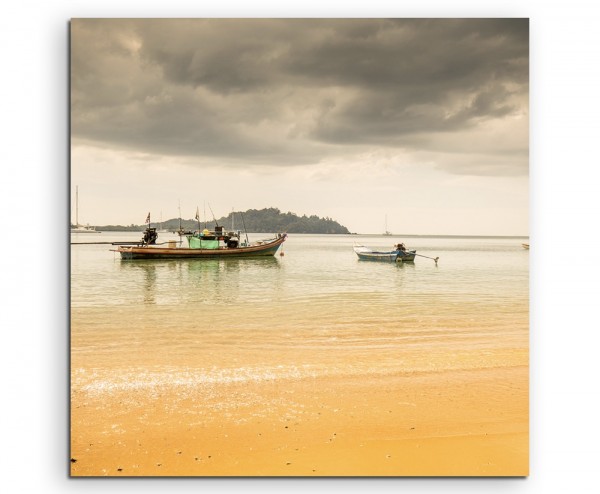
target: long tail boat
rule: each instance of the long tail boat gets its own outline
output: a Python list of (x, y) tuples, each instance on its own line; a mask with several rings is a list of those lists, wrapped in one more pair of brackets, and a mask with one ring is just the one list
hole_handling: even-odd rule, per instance
[(407, 250), (402, 246), (390, 251), (377, 251), (364, 246), (355, 244), (354, 246), (354, 250), (360, 260), (378, 261), (397, 262), (413, 262), (416, 255), (416, 250)]
[(120, 246), (112, 251), (120, 253), (122, 259), (130, 260), (141, 259), (186, 259), (209, 258), (233, 258), (263, 256), (274, 256), (281, 245), (286, 239), (287, 234), (281, 233), (270, 239), (252, 242), (240, 240), (241, 232), (224, 232), (222, 227), (215, 227), (214, 231), (205, 230), (196, 232), (187, 232), (183, 235), (187, 238), (188, 247), (179, 247), (177, 241), (168, 241), (166, 247), (144, 242), (136, 246)]

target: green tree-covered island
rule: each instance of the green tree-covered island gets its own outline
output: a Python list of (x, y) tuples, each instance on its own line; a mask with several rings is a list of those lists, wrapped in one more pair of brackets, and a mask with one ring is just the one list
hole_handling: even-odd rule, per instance
[[(347, 228), (329, 217), (321, 218), (315, 215), (307, 216), (299, 216), (291, 212), (283, 213), (277, 208), (267, 208), (259, 210), (252, 209), (242, 212), (233, 212), (226, 216), (208, 221), (200, 220), (200, 228), (214, 229), (215, 223), (222, 226), (227, 230), (233, 229), (256, 233), (273, 233), (277, 232), (315, 234), (349, 234), (350, 232)], [(139, 231), (145, 229), (146, 225), (131, 225), (127, 226), (119, 225), (111, 225), (97, 226), (96, 231)], [(151, 219), (151, 226), (170, 231), (178, 231), (180, 227), (180, 218), (175, 218), (167, 220), (161, 223), (155, 222)], [(181, 227), (185, 230), (197, 230), (199, 225), (198, 220), (192, 219), (181, 220)]]

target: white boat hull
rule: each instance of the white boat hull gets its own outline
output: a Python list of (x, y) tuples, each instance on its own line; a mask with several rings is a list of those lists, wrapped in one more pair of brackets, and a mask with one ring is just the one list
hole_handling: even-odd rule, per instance
[(354, 246), (354, 250), (360, 260), (380, 261), (389, 262), (411, 262), (415, 260), (416, 250), (406, 251), (402, 251), (398, 250), (385, 252), (375, 251), (364, 246), (360, 245)]

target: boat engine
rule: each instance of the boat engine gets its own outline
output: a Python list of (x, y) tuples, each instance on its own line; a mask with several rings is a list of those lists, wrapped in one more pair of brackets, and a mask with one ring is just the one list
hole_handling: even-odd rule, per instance
[(148, 227), (144, 232), (144, 235), (142, 239), (142, 245), (155, 245), (158, 237), (158, 235), (156, 231), (156, 228), (152, 228)]

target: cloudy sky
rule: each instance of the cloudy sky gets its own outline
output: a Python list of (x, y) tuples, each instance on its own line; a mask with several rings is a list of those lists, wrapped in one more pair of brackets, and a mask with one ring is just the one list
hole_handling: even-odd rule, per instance
[(382, 233), (386, 224), (393, 233), (434, 234), (528, 235), (529, 89), (529, 24), (527, 19), (305, 19), (75, 19), (71, 21), (71, 187), (74, 222), (75, 186), (79, 186), (79, 222), (99, 225), (142, 223), (150, 210), (155, 221), (178, 216), (178, 203), (185, 218), (193, 218), (197, 206), (209, 204), (217, 216), (251, 208), (278, 207), (283, 211), (332, 217), (356, 233)]

